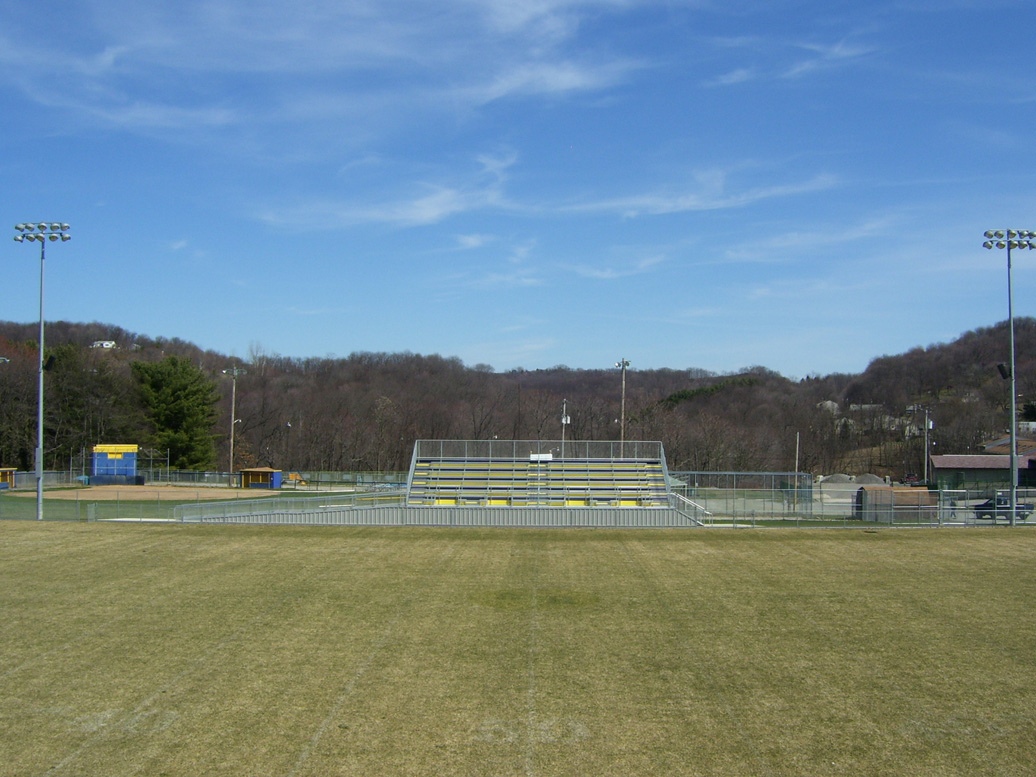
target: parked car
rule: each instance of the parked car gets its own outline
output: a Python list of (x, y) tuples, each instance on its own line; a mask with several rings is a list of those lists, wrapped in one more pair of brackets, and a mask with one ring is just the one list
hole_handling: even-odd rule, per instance
[[(998, 518), (1010, 519), (1011, 510), (1009, 497), (999, 495), (975, 506), (975, 518), (982, 520), (994, 520)], [(1034, 511), (1034, 505), (1029, 503), (1016, 502), (1016, 514), (1017, 520), (1026, 520)]]

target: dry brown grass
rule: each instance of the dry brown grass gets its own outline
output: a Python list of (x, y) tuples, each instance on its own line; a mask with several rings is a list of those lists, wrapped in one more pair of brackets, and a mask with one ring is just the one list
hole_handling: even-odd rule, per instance
[(1028, 529), (879, 531), (513, 531), (170, 526), (4, 522), (0, 524), (0, 775), (643, 775), (862, 774), (1023, 775), (1036, 771), (1036, 742), (1030, 714), (1036, 707), (1036, 621), (1030, 607), (1036, 587), (1036, 533)]

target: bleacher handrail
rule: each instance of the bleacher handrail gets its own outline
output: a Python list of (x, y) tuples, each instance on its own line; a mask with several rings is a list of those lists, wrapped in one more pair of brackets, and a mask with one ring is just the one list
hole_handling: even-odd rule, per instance
[[(699, 512), (710, 518), (712, 517), (712, 513), (703, 506), (681, 494), (674, 492), (670, 492), (671, 503), (675, 503), (674, 507), (682, 513), (684, 512), (676, 505), (683, 504), (689, 505)], [(696, 515), (688, 516), (691, 520), (699, 525), (704, 525), (704, 522), (697, 518)]]

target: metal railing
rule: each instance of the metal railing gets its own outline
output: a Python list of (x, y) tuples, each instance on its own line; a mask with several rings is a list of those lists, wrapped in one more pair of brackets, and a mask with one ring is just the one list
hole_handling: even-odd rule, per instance
[(670, 504), (677, 510), (686, 516), (691, 523), (700, 526), (706, 525), (703, 519), (711, 519), (712, 515), (707, 509), (690, 499), (678, 493), (670, 493)]
[(617, 441), (505, 440), (416, 440), (413, 459), (495, 459), (528, 460), (531, 456), (557, 458), (620, 460), (625, 459), (640, 459), (663, 460), (662, 443), (655, 441)]
[(239, 499), (230, 501), (202, 502), (179, 505), (173, 508), (173, 519), (180, 522), (230, 521), (243, 517), (279, 514), (316, 514), (334, 511), (345, 511), (367, 510), (378, 507), (402, 505), (405, 492), (401, 489), (378, 491), (322, 494), (309, 496), (271, 496), (255, 499)]

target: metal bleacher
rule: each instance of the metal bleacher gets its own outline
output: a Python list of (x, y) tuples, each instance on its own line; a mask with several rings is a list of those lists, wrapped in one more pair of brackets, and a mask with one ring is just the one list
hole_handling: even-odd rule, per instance
[(668, 474), (660, 442), (483, 441), (422, 440), (415, 445), (407, 486), (406, 506), (565, 507), (665, 507), (669, 504)]

